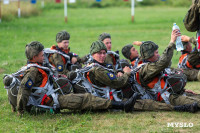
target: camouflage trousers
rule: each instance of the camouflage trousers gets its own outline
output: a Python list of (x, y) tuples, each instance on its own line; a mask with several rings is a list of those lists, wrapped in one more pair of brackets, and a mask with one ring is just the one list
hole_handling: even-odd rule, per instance
[(197, 102), (199, 108), (200, 106), (200, 95), (193, 95), (189, 96), (177, 95), (170, 95), (169, 100), (171, 105), (177, 106), (177, 105), (192, 104), (195, 102)]
[(91, 95), (90, 93), (79, 94), (75, 94), (71, 93), (72, 94), (63, 95), (59, 95), (58, 100), (60, 105), (60, 109), (64, 109), (81, 110), (96, 110), (107, 109), (111, 107), (111, 100), (107, 99), (105, 99)]
[(134, 106), (134, 110), (141, 111), (172, 111), (174, 106), (172, 106), (172, 105), (160, 102), (149, 99), (144, 99), (142, 100), (137, 100)]

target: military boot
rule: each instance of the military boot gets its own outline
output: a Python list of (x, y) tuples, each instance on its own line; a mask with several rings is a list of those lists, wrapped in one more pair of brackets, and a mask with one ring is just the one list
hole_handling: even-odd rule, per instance
[(176, 111), (183, 112), (188, 112), (193, 113), (197, 112), (199, 108), (198, 109), (198, 105), (197, 102), (192, 103), (194, 104), (187, 104), (178, 106), (174, 106), (174, 110)]
[(111, 102), (112, 108), (113, 109), (120, 109), (126, 111), (124, 112), (129, 112), (133, 111), (134, 106), (135, 102), (139, 97), (139, 92), (138, 94), (137, 92), (133, 94), (131, 98), (130, 98), (126, 101), (119, 102), (115, 101), (113, 101)]

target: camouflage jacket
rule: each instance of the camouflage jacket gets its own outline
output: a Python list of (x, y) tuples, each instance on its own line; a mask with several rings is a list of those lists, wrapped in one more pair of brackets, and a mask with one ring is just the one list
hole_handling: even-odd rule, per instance
[[(127, 83), (128, 85), (128, 81), (130, 74), (131, 73), (124, 73), (123, 76), (119, 77), (117, 77), (116, 73), (112, 70), (114, 69), (110, 69), (106, 67), (106, 62), (105, 64), (101, 64), (98, 66), (96, 66), (90, 70), (87, 74), (87, 78), (91, 83), (101, 87), (108, 86), (112, 88), (119, 89), (117, 88), (122, 88), (126, 87)], [(95, 63), (97, 63), (96, 61)]]
[[(62, 56), (62, 55), (58, 53), (53, 53), (55, 54), (51, 54), (49, 57), (49, 62), (55, 67), (56, 67), (57, 70), (59, 74), (62, 74), (67, 75), (67, 74), (70, 70), (70, 65), (72, 65), (71, 63), (67, 63), (68, 62), (64, 56)], [(77, 62), (80, 62), (80, 58), (74, 53), (70, 52), (70, 48), (67, 50), (63, 50), (54, 45), (50, 48), (53, 49), (54, 49), (58, 50), (63, 53), (68, 55), (70, 58), (70, 62), (71, 62), (72, 57), (76, 57), (77, 58)]]

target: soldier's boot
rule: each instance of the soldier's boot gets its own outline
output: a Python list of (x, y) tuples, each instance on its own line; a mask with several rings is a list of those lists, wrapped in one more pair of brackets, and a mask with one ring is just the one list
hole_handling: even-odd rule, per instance
[(197, 102), (192, 103), (194, 104), (187, 104), (178, 106), (174, 106), (174, 110), (176, 111), (183, 112), (187, 112), (194, 113), (198, 111), (199, 110)]
[(133, 94), (131, 98), (130, 98), (126, 101), (116, 102), (118, 101), (113, 101), (111, 102), (112, 108), (113, 109), (120, 109), (126, 111), (124, 112), (129, 112), (133, 111), (134, 105), (136, 101), (139, 97), (139, 92), (138, 94), (137, 92)]

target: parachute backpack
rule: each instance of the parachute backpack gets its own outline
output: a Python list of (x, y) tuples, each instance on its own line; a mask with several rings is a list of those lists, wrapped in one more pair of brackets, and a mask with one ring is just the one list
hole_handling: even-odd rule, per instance
[[(71, 92), (72, 88), (71, 84), (69, 82), (66, 78), (60, 78), (49, 76), (48, 79), (48, 81), (44, 87), (33, 87), (32, 89), (36, 90), (30, 94), (32, 95), (29, 96), (29, 100), (26, 106), (33, 105), (32, 107), (41, 108), (48, 110), (50, 109), (51, 111), (52, 109), (56, 112), (60, 112), (58, 111), (59, 107), (59, 103), (57, 98), (58, 96), (58, 94), (67, 94)], [(19, 87), (21, 83), (21, 81), (24, 75), (24, 72), (31, 67), (36, 67), (45, 70), (49, 71), (49, 73), (52, 73), (50, 68), (40, 66), (36, 64), (28, 64), (28, 65), (23, 67), (17, 72), (10, 75), (8, 75), (4, 76), (4, 84), (8, 94), (8, 98), (11, 105), (13, 111), (16, 111), (17, 101), (17, 96)], [(46, 97), (51, 96), (53, 99), (54, 103), (53, 107), (49, 106), (43, 105), (43, 99), (48, 98)], [(52, 80), (54, 80), (57, 85), (58, 88), (55, 88), (54, 90)], [(31, 110), (26, 110), (29, 111)]]
[(172, 94), (183, 94), (184, 90), (184, 88), (187, 82), (187, 78), (185, 74), (182, 74), (184, 73), (180, 70), (175, 70), (177, 69), (172, 70), (168, 68), (169, 69), (165, 69), (166, 81), (170, 89), (169, 92)]
[[(95, 96), (107, 99), (109, 99), (117, 101), (122, 101), (123, 97), (122, 91), (120, 90), (114, 89), (107, 86), (105, 87), (100, 87), (95, 85), (88, 81), (87, 77), (86, 79), (86, 74), (92, 69), (96, 66), (102, 67), (104, 67), (96, 63), (93, 63), (81, 69), (74, 71), (75, 75), (73, 79), (71, 79), (72, 85), (73, 85), (74, 93), (90, 93)], [(110, 69), (105, 68), (105, 69), (110, 70)]]
[[(182, 71), (176, 70), (177, 69), (171, 70), (170, 68), (166, 68), (161, 74), (161, 75), (158, 80), (155, 84), (153, 88), (149, 88), (149, 90), (147, 85), (146, 87), (143, 82), (143, 84), (144, 86), (140, 85), (137, 81), (136, 74), (144, 65), (146, 63), (144, 63), (140, 65), (133, 71), (132, 75), (134, 75), (133, 86), (133, 88), (135, 92), (139, 92), (141, 95), (141, 99), (150, 99), (158, 101), (162, 101), (162, 99), (166, 102), (164, 103), (170, 104), (169, 99), (170, 94), (181, 94), (181, 96), (184, 92), (184, 88), (186, 84), (187, 80), (187, 78), (183, 73)], [(163, 88), (160, 87), (163, 86)], [(142, 82), (144, 81), (140, 81)]]

